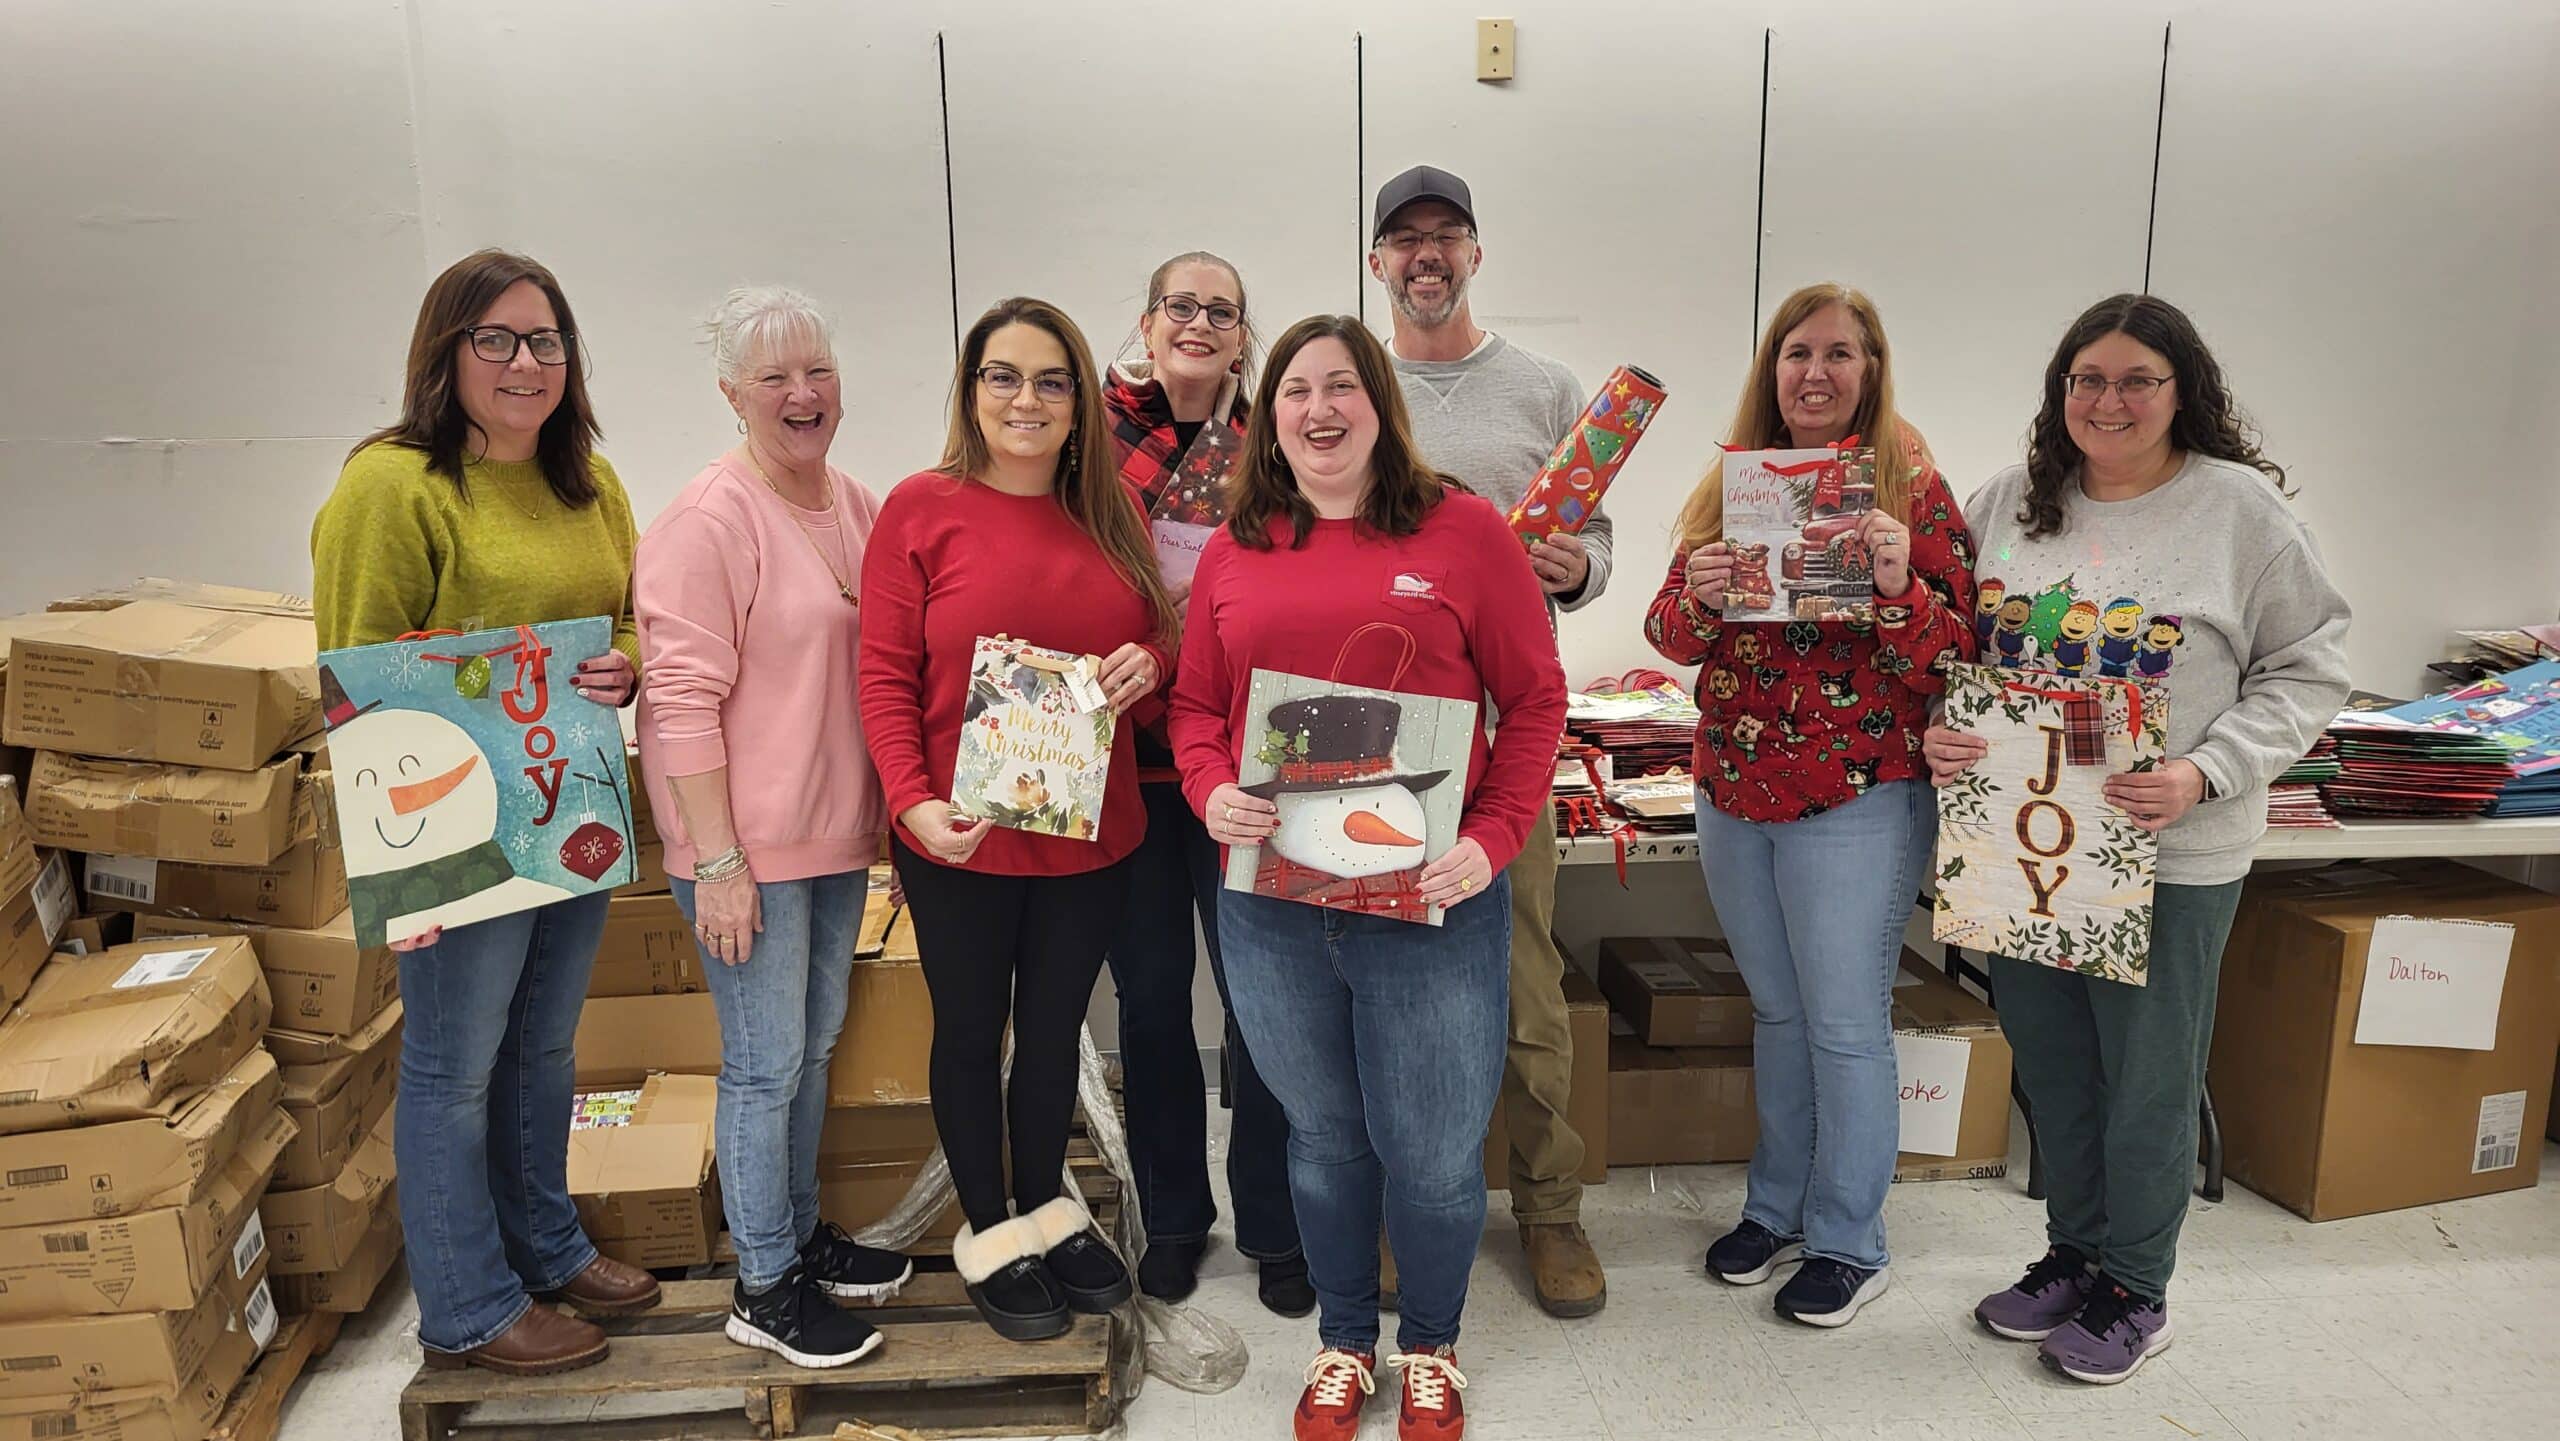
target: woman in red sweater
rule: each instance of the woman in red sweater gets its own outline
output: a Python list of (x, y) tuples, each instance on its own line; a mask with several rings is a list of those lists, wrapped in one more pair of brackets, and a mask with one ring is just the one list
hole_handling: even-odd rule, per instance
[(1898, 1150), (1897, 1071), (1889, 1018), (1891, 978), (1934, 835), (1934, 805), (1919, 756), (1929, 697), (1943, 688), (1943, 664), (1972, 656), (1972, 543), (1943, 479), (1893, 405), (1889, 351), (1874, 305), (1857, 290), (1820, 284), (1795, 292), (1778, 308), (1760, 344), (1726, 443), (1731, 450), (1825, 447), (1859, 435), (1877, 451), (1876, 505), (1858, 531), (1874, 559), (1875, 622), (1726, 624), (1718, 612), (1735, 566), (1722, 532), (1722, 466), (1712, 463), (1679, 519), (1679, 550), (1645, 621), (1649, 641), (1674, 663), (1701, 666), (1695, 767), (1700, 854), (1708, 890), (1755, 1005), (1755, 1098), (1760, 1124), (1741, 1223), (1708, 1249), (1707, 1271), (1732, 1285), (1758, 1284), (1793, 1257), (1804, 1263), (1775, 1297), (1778, 1313), (1813, 1326), (1842, 1327), (1888, 1285), (1882, 1210)]
[[(1064, 1333), (1074, 1311), (1101, 1315), (1130, 1296), (1129, 1273), (1060, 1182), (1076, 1090), (1078, 1038), (1104, 953), (1127, 899), (1126, 861), (1146, 831), (1128, 723), (1116, 727), (1097, 839), (1040, 834), (957, 818), (950, 801), (975, 642), (1000, 636), (1102, 660), (1100, 679), (1109, 703), (1120, 712), (1153, 694), (1166, 674), (1174, 619), (1140, 515), (1117, 481), (1097, 370), (1080, 330), (1044, 300), (1002, 300), (969, 329), (962, 347), (945, 454), (934, 468), (904, 480), (882, 503), (862, 565), (864, 622), (858, 678), (861, 720), (894, 824), (893, 859), (911, 907), (935, 1018), (929, 1076), (936, 1124), (966, 1219), (953, 1253), (975, 1305), (999, 1334), (1025, 1341)], [(999, 1063), (1008, 1025), (1014, 1040), (1013, 1085), (1006, 1095)]]
[[(1186, 795), (1221, 845), (1259, 845), (1278, 830), (1279, 807), (1237, 784), (1257, 668), (1481, 703), (1501, 717), (1490, 742), (1480, 716), (1471, 738), (1458, 840), (1439, 856), (1405, 871), (1296, 889), (1321, 905), (1228, 889), (1218, 895), (1230, 995), (1251, 1052), (1288, 1116), (1291, 1187), (1320, 1314), (1320, 1347), (1294, 1418), (1298, 1438), (1351, 1438), (1374, 1380), (1382, 1219), (1400, 1274), (1401, 1436), (1454, 1441), (1464, 1430), (1454, 1349), (1485, 1209), (1481, 1143), (1500, 1084), (1506, 1047), (1511, 912), (1505, 874), (1548, 796), (1566, 696), (1540, 588), (1523, 549), (1494, 507), (1419, 461), (1388, 354), (1356, 318), (1324, 315), (1297, 323), (1276, 343), (1251, 416), (1229, 524), (1206, 548), (1191, 597), (1171, 728)], [(1393, 763), (1394, 706), (1297, 700), (1316, 747), (1299, 789), (1329, 788)], [(1358, 811), (1342, 823), (1351, 838), (1397, 837), (1376, 815)], [(1402, 631), (1410, 646), (1354, 644), (1373, 626)], [(1443, 926), (1417, 924), (1432, 906), (1446, 908)], [(1388, 775), (1410, 786), (1447, 779)]]

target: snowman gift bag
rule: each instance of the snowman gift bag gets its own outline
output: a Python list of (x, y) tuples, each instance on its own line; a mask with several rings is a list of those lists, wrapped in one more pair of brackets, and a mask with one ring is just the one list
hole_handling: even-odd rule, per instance
[(1477, 711), (1476, 702), (1347, 685), (1342, 682), (1256, 668), (1248, 685), (1245, 752), (1239, 762), (1239, 788), (1276, 804), (1278, 828), (1268, 842), (1230, 847), (1225, 882), (1227, 889), (1432, 925), (1443, 924), (1443, 909), (1423, 903), (1417, 890), (1421, 869), (1457, 842)]
[(443, 633), (321, 653), (321, 684), (338, 816), (358, 942), (372, 947), (620, 886), (636, 875), (623, 736), (615, 710), (579, 696), (567, 679), (577, 662), (608, 650), (614, 623), (598, 617), (460, 634)]

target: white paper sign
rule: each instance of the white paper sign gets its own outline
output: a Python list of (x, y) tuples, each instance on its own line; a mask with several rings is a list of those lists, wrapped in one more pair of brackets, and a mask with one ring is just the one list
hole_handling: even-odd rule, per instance
[(1169, 586), (1194, 579), (1205, 546), (1217, 534), (1218, 526), (1192, 524), (1161, 518), (1151, 521), (1151, 529), (1163, 579)]
[(121, 990), (181, 980), (191, 975), (207, 960), (215, 954), (215, 949), (209, 947), (189, 950), (153, 952), (140, 957), (112, 984), (111, 989)]
[(2378, 918), (2371, 933), (2354, 1041), (2358, 1044), (2436, 1047), (2486, 1051), (2494, 1048), (2502, 994), (2514, 932), (2510, 924), (2389, 917)]
[(1914, 1154), (1952, 1157), (1956, 1154), (1972, 1045), (1963, 1039), (1896, 1032), (1894, 1039), (1898, 1066), (1900, 1106), (1900, 1151)]

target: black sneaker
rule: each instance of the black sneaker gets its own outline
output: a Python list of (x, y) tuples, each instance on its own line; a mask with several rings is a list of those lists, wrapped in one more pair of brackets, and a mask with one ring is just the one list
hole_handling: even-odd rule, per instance
[(874, 1350), (882, 1340), (880, 1333), (858, 1317), (828, 1302), (801, 1266), (794, 1266), (781, 1281), (761, 1293), (749, 1293), (741, 1280), (733, 1286), (733, 1304), (724, 1326), (727, 1337), (739, 1345), (771, 1351), (800, 1368), (829, 1369), (848, 1365)]
[(1813, 1326), (1835, 1328), (1847, 1325), (1863, 1307), (1882, 1295), (1889, 1287), (1889, 1268), (1870, 1271), (1824, 1257), (1806, 1258), (1797, 1272), (1777, 1293), (1774, 1306), (1779, 1315)]
[(1780, 1237), (1756, 1221), (1745, 1219), (1733, 1230), (1710, 1245), (1704, 1262), (1708, 1273), (1729, 1284), (1741, 1286), (1762, 1284), (1779, 1266), (1800, 1257), (1804, 1246), (1801, 1238)]
[(800, 1252), (800, 1263), (819, 1290), (837, 1299), (876, 1304), (892, 1298), (913, 1277), (913, 1266), (901, 1254), (858, 1244), (837, 1224), (823, 1221)]
[(1305, 1317), (1315, 1309), (1317, 1298), (1309, 1277), (1306, 1261), (1303, 1254), (1284, 1259), (1263, 1261), (1259, 1265), (1258, 1293), (1261, 1304), (1276, 1314), (1293, 1319)]
[(1209, 1243), (1204, 1240), (1150, 1242), (1139, 1263), (1137, 1277), (1138, 1288), (1151, 1298), (1168, 1302), (1180, 1302), (1197, 1289), (1199, 1269)]
[(1044, 1258), (1045, 1266), (1072, 1311), (1096, 1315), (1107, 1314), (1133, 1295), (1130, 1272), (1109, 1245), (1088, 1228), (1064, 1239), (1049, 1250)]

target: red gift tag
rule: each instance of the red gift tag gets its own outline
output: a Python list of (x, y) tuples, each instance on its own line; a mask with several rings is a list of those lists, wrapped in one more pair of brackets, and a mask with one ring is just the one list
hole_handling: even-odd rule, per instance
[(1847, 467), (1835, 459), (1823, 465), (1817, 473), (1813, 503), (1816, 508), (1838, 509), (1842, 503)]
[(599, 821), (587, 821), (572, 831), (560, 848), (560, 861), (564, 868), (591, 882), (597, 880), (622, 857), (625, 841), (617, 831)]

